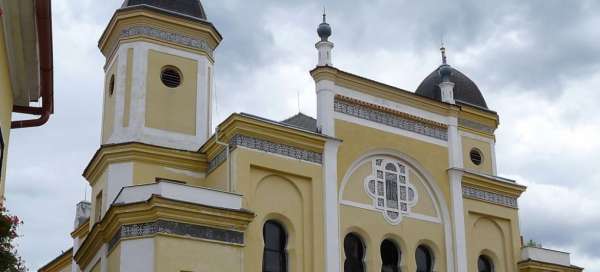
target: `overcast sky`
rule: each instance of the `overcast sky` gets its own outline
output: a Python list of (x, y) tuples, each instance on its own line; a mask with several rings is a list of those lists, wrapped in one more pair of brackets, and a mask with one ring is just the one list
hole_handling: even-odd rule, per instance
[[(473, 79), (481, 89), (490, 108), (498, 112), (502, 123), (497, 131), (498, 175), (514, 179), (529, 188), (520, 200), (520, 226), (525, 238), (540, 241), (546, 247), (572, 252), (572, 263), (600, 272), (600, 109), (596, 104), (600, 102), (600, 1), (538, 0), (489, 1), (313, 0), (309, 1), (257, 0), (203, 0), (205, 10), (225, 39), (216, 52), (217, 113), (214, 122), (219, 122), (233, 112), (245, 112), (279, 120), (298, 112), (298, 93), (301, 112), (316, 116), (314, 84), (308, 72), (316, 63), (316, 26), (320, 23), (322, 6), (326, 6), (333, 29), (334, 65), (343, 70), (411, 91), (440, 63), (439, 46), (442, 35), (447, 46), (449, 63)], [(9, 209), (24, 220), (19, 249), (31, 269), (36, 269), (70, 247), (75, 204), (84, 198), (87, 184), (80, 174), (99, 146), (104, 59), (97, 48), (97, 41), (113, 13), (123, 0), (54, 0), (53, 4), (55, 85), (55, 113), (48, 124), (40, 128), (11, 131), (6, 193)]]

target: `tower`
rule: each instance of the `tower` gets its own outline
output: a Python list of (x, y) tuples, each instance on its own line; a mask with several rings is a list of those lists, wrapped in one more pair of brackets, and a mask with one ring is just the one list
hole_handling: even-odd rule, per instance
[(99, 47), (106, 59), (105, 70), (105, 84), (102, 129), (102, 144), (114, 144), (130, 142), (137, 142), (190, 151), (198, 150), (210, 135), (211, 123), (211, 104), (213, 72), (213, 53), (222, 38), (217, 30), (207, 19), (201, 3), (196, 0), (165, 1), (147, 0), (126, 0), (122, 6), (114, 15), (99, 42)]

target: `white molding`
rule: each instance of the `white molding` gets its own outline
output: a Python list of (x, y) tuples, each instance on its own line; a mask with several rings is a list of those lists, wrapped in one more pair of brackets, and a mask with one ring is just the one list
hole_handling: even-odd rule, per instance
[(95, 265), (99, 262), (100, 262), (100, 271), (103, 272), (108, 272), (108, 266), (106, 258), (107, 256), (108, 247), (106, 243), (104, 243), (100, 248), (96, 254), (89, 263), (87, 267), (81, 271), (86, 272), (90, 272)]
[(240, 210), (242, 207), (242, 197), (239, 195), (207, 188), (192, 186), (165, 181), (158, 181), (160, 182), (150, 184), (125, 187), (121, 190), (112, 204), (123, 204), (136, 203), (146, 201), (157, 195), (165, 198), (213, 207), (235, 210)]
[(443, 124), (448, 125), (448, 117), (446, 116), (434, 113), (424, 110), (420, 109), (404, 104), (394, 102), (384, 98), (375, 97), (356, 90), (350, 89), (336, 85), (335, 86), (334, 90), (336, 94), (339, 94), (351, 98), (363, 101), (368, 103), (387, 108), (397, 111), (401, 112), (435, 122)]
[(341, 249), (340, 236), (340, 223), (338, 199), (337, 176), (337, 164), (338, 150), (340, 142), (336, 140), (326, 140), (323, 158), (323, 172), (324, 194), (324, 200), (325, 208), (324, 212), (325, 228), (325, 271), (330, 272), (341, 272), (341, 266), (340, 262), (341, 258), (340, 253)]
[[(429, 222), (431, 223), (442, 224), (442, 222), (441, 218), (426, 215), (417, 213), (411, 213), (407, 214), (403, 214), (403, 217), (409, 218), (417, 220)], [(340, 200), (339, 204), (341, 205), (353, 207), (362, 209), (374, 212), (381, 213), (381, 211), (376, 209), (372, 205), (368, 204), (360, 203), (348, 200)]]
[[(211, 103), (210, 98), (212, 89), (208, 83), (213, 81), (208, 71), (212, 70), (213, 64), (206, 56), (143, 41), (121, 44), (118, 50), (120, 57), (119, 67), (124, 66), (120, 70), (116, 88), (117, 98), (115, 112), (115, 120), (113, 132), (106, 143), (119, 143), (137, 141), (159, 146), (195, 151), (199, 149), (209, 137), (211, 131), (210, 108)], [(148, 65), (149, 54), (150, 50), (156, 51), (197, 61), (196, 112), (195, 116), (196, 122), (196, 128), (195, 135), (180, 133), (153, 128), (145, 127), (145, 119)], [(122, 127), (124, 112), (124, 91), (126, 82), (127, 66), (127, 52), (129, 48), (133, 48), (132, 78), (129, 127)]]
[(334, 115), (335, 119), (336, 119), (352, 123), (371, 128), (395, 134), (414, 139), (432, 144), (439, 145), (439, 146), (448, 147), (448, 142), (442, 140), (427, 136), (416, 133), (406, 130), (389, 126), (368, 120), (363, 119), (337, 112), (335, 112)]
[[(465, 227), (463, 194), (462, 189), (462, 172), (458, 171), (448, 170), (450, 187), (453, 216), (454, 235), (456, 250), (456, 271), (467, 271), (466, 231)], [(449, 117), (448, 136), (448, 141), (449, 145), (448, 149), (449, 161), (449, 168), (451, 169), (463, 167), (463, 157), (462, 142), (458, 127), (458, 119), (455, 117)]]
[(120, 272), (139, 272), (137, 271), (151, 272), (155, 271), (155, 266), (156, 262), (154, 257), (155, 255), (155, 246), (153, 238), (146, 238), (142, 239), (130, 239), (121, 241)]
[(123, 188), (133, 185), (133, 162), (125, 162), (123, 163), (112, 163), (108, 165), (106, 172), (107, 176), (106, 183), (106, 189), (104, 190), (105, 194), (103, 196), (104, 202), (102, 208), (102, 217), (107, 212), (114, 200), (118, 195)]
[(437, 184), (435, 179), (418, 161), (407, 155), (392, 149), (375, 149), (364, 154), (353, 162), (346, 172), (343, 178), (338, 198), (343, 201), (342, 195), (349, 180), (354, 171), (366, 161), (376, 157), (385, 156), (389, 156), (406, 162), (424, 182), (424, 186), (434, 202), (434, 206), (438, 215), (441, 216), (441, 223), (444, 229), (444, 240), (446, 251), (446, 256), (447, 272), (455, 272), (455, 265), (453, 239), (451, 220), (449, 209), (443, 193)]

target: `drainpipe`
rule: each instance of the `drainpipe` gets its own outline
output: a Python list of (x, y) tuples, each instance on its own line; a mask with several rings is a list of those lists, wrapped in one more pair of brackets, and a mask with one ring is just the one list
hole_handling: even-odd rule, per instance
[(230, 150), (230, 146), (228, 143), (219, 141), (219, 136), (220, 128), (221, 127), (217, 126), (215, 134), (215, 142), (220, 145), (225, 147), (227, 166), (227, 184), (228, 188), (227, 188), (229, 192), (232, 192), (232, 187), (231, 169)]
[(13, 112), (34, 115), (39, 115), (38, 119), (20, 120), (11, 122), (11, 128), (15, 129), (41, 126), (47, 122), (54, 109), (53, 92), (53, 58), (52, 35), (51, 6), (51, 0), (36, 0), (35, 4), (36, 12), (36, 20), (37, 34), (39, 45), (40, 86), (40, 93), (42, 100), (42, 107), (20, 106), (13, 106)]

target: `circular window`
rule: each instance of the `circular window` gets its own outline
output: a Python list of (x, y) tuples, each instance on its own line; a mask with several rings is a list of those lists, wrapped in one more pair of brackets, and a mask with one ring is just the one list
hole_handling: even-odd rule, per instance
[(109, 82), (108, 91), (110, 96), (112, 96), (114, 92), (115, 84), (115, 77), (116, 76), (112, 75)]
[(167, 66), (162, 69), (161, 76), (161, 80), (164, 85), (170, 88), (175, 88), (181, 85), (182, 78), (181, 73), (178, 69), (172, 66)]
[(483, 163), (483, 158), (482, 154), (480, 150), (476, 148), (473, 148), (470, 152), (470, 158), (472, 163), (476, 165), (481, 165), (482, 161)]

